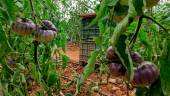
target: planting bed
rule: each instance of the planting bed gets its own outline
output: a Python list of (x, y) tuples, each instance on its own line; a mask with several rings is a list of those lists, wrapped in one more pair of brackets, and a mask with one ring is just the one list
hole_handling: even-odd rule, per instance
[[(127, 96), (127, 93), (129, 93), (129, 96), (135, 96), (133, 95), (135, 91), (136, 90), (129, 89), (128, 91), (126, 85), (123, 81), (121, 77), (119, 78), (111, 76), (108, 83), (106, 83), (106, 75), (104, 75), (101, 77), (103, 81), (102, 82), (101, 84), (100, 79), (99, 79), (97, 71), (95, 71), (82, 86), (79, 94), (77, 95), (80, 96)], [(79, 48), (78, 44), (68, 44), (67, 47), (67, 54), (70, 58), (70, 62), (68, 66), (67, 67), (64, 72), (64, 76), (62, 76), (61, 81), (62, 81), (62, 85), (65, 85), (69, 83), (71, 81), (79, 74), (83, 72), (83, 68), (79, 63)], [(74, 94), (76, 91), (76, 85), (75, 83), (71, 84), (71, 85), (64, 88), (64, 86), (63, 87), (63, 91), (62, 89), (63, 94), (70, 93)], [(61, 70), (56, 70), (59, 71)]]
[[(81, 87), (80, 91), (77, 96), (127, 96), (128, 93), (129, 95), (130, 96), (134, 96), (135, 90), (133, 89), (128, 89), (127, 91), (127, 87), (126, 85), (121, 77), (119, 78), (112, 76), (111, 75), (109, 79), (107, 84), (107, 79), (106, 75), (103, 75), (101, 78), (102, 78), (102, 82), (100, 82), (100, 78), (99, 79), (98, 73), (96, 70), (85, 82)], [(79, 52), (80, 50), (78, 44), (74, 44), (68, 43), (67, 48), (67, 52), (65, 53), (69, 56), (70, 60), (68, 65), (63, 74), (61, 71), (61, 69), (57, 68), (57, 72), (62, 74), (59, 75), (61, 75), (62, 91), (61, 91), (59, 96), (64, 96), (64, 94), (68, 94), (69, 93), (74, 94), (76, 91), (76, 82), (74, 82), (74, 80), (77, 76), (83, 72), (83, 65), (82, 67), (79, 63)], [(41, 87), (35, 84), (32, 88), (32, 91), (30, 92), (30, 96), (35, 96), (36, 91), (42, 90), (41, 89)]]

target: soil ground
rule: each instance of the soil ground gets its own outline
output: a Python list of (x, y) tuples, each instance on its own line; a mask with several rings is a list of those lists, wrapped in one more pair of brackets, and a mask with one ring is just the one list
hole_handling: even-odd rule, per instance
[[(78, 95), (76, 96), (127, 96), (129, 93), (129, 96), (134, 96), (134, 90), (127, 90), (127, 86), (126, 85), (121, 77), (117, 78), (118, 77), (110, 76), (108, 83), (101, 83), (98, 75), (98, 71), (94, 71), (96, 72), (92, 73), (90, 77), (85, 82), (82, 86)], [(79, 44), (68, 44), (67, 46), (67, 50), (66, 54), (69, 56), (70, 60), (70, 62), (68, 66), (64, 72), (64, 76), (62, 78), (62, 82), (63, 84), (67, 84), (69, 81), (73, 80), (73, 78), (79, 74), (81, 74), (83, 71), (83, 65), (82, 67), (79, 63), (79, 55), (80, 49), (78, 45)], [(68, 93), (74, 94), (76, 91), (76, 84), (73, 84), (67, 88), (63, 88), (62, 92), (65, 94)], [(100, 78), (102, 78), (102, 82), (103, 82), (107, 81), (107, 77), (108, 76), (104, 75)]]
[[(92, 73), (90, 77), (86, 80), (82, 86), (81, 85), (80, 92), (76, 95), (79, 96), (134, 96), (135, 90), (129, 89), (127, 89), (127, 87), (125, 83), (123, 81), (122, 77), (118, 77), (110, 76), (110, 78), (109, 78), (107, 83), (107, 76), (105, 75), (102, 76), (101, 79), (99, 78), (98, 71), (94, 71), (96, 72)], [(78, 45), (79, 44), (74, 44), (68, 43), (67, 47), (67, 51), (66, 53), (70, 59), (69, 63), (67, 67), (61, 75), (62, 89), (59, 96), (63, 96), (69, 93), (74, 94), (75, 94), (76, 90), (76, 83), (74, 79), (80, 74), (83, 72), (83, 65), (82, 67), (79, 63), (79, 57), (80, 49)], [(61, 73), (61, 69), (57, 69), (58, 73)], [(99, 81), (102, 80), (101, 82)], [(30, 95), (33, 96), (35, 95)], [(69, 96), (71, 95), (66, 95)], [(56, 96), (55, 94), (54, 96)]]

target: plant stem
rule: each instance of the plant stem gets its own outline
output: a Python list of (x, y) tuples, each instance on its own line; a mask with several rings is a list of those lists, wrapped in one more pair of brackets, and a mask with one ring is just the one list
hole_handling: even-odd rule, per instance
[[(34, 40), (33, 42), (34, 46), (34, 63), (36, 64), (38, 71), (40, 68), (38, 64), (38, 53), (37, 55), (38, 51), (37, 53), (38, 49), (38, 41)], [(35, 13), (33, 5), (32, 0), (28, 0), (30, 1), (30, 4), (32, 12), (32, 16), (36, 24), (36, 20)]]
[(38, 52), (37, 53), (38, 46), (38, 42), (36, 41), (33, 42), (34, 46), (34, 62), (39, 70), (38, 61), (38, 54), (37, 56)]
[(170, 35), (165, 27), (163, 26), (158, 22), (151, 17), (144, 15), (143, 14), (143, 18), (144, 18), (148, 19), (152, 21), (158, 25), (160, 27), (166, 32)]
[(28, 0), (30, 1), (30, 4), (32, 12), (32, 16), (35, 21), (36, 24), (36, 20), (35, 13), (33, 5), (32, 0)]
[[(11, 51), (13, 52), (14, 50), (11, 45), (8, 39), (9, 39), (6, 32), (4, 31), (5, 37), (6, 39), (6, 43), (10, 50)], [(6, 29), (8, 29), (7, 26), (6, 24)]]
[(132, 38), (129, 44), (130, 45), (134, 46), (133, 45), (133, 43), (135, 43), (137, 36), (139, 32), (140, 28), (142, 24), (142, 19), (145, 18), (150, 20), (155, 23), (160, 27), (166, 32), (168, 32), (166, 33), (170, 35), (165, 27), (164, 27), (158, 22), (151, 17), (144, 15), (143, 15), (139, 17), (137, 28), (136, 27), (135, 33)]
[(134, 36), (133, 34), (131, 41), (130, 39), (130, 41), (129, 45), (132, 45), (133, 47), (133, 43), (135, 43), (137, 36), (141, 27), (142, 23), (143, 16), (140, 16), (138, 20), (138, 24), (135, 30)]

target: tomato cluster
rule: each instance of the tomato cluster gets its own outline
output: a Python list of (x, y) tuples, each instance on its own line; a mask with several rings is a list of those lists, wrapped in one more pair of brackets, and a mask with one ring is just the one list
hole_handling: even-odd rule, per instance
[(106, 57), (108, 59), (109, 63), (110, 74), (116, 76), (124, 75), (126, 71), (125, 67), (122, 65), (120, 60), (115, 52), (115, 49), (111, 47), (110, 46), (107, 50)]
[(34, 31), (34, 36), (36, 41), (46, 43), (52, 41), (55, 37), (57, 33), (57, 29), (54, 24), (50, 21), (46, 20), (43, 20), (41, 23), (41, 25), (37, 25), (32, 22), (32, 21), (25, 18), (18, 18), (12, 25), (12, 31), (16, 32), (18, 35), (25, 36), (32, 34)]
[[(131, 52), (130, 54), (133, 62), (134, 64), (134, 66), (136, 63), (136, 67), (135, 65), (134, 67), (134, 77), (132, 81), (130, 83), (134, 86), (148, 86), (155, 82), (159, 76), (159, 71), (156, 65), (151, 62), (147, 61), (145, 61), (143, 60), (141, 55), (137, 52)], [(126, 73), (126, 69), (123, 65), (115, 52), (115, 49), (111, 47), (110, 46), (107, 50), (106, 57), (108, 59), (109, 63), (110, 74), (116, 76), (124, 76), (128, 78), (129, 77), (127, 71)]]

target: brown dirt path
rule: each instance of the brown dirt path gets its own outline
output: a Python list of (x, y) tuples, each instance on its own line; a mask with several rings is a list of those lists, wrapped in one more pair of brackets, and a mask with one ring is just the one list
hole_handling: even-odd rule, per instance
[(75, 44), (68, 44), (67, 47), (66, 53), (70, 59), (70, 61), (75, 62), (79, 62), (79, 59), (80, 49), (77, 43), (73, 43)]

